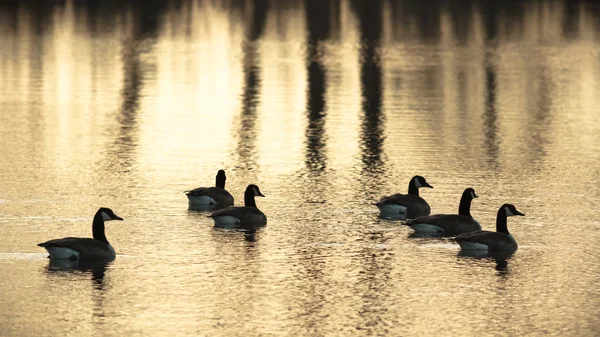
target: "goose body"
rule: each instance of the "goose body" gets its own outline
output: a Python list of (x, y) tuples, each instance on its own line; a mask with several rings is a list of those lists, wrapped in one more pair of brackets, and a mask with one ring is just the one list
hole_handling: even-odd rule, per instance
[(218, 209), (231, 206), (234, 204), (234, 198), (225, 188), (226, 176), (224, 170), (219, 170), (216, 177), (215, 187), (201, 187), (185, 192), (189, 202), (189, 209), (196, 210), (201, 210), (205, 211)]
[(453, 236), (478, 230), (481, 230), (481, 226), (470, 214), (471, 201), (477, 197), (473, 188), (466, 188), (462, 194), (459, 206), (458, 214), (439, 214), (415, 218), (405, 223), (416, 231), (416, 232), (449, 236)]
[(459, 235), (455, 238), (462, 250), (474, 250), (497, 251), (516, 251), (518, 248), (518, 244), (512, 235), (508, 232), (507, 225), (507, 216), (523, 216), (525, 215), (517, 210), (513, 204), (503, 204), (498, 211), (496, 221), (496, 232), (480, 230)]
[(430, 215), (430, 206), (424, 199), (419, 196), (419, 188), (425, 187), (432, 188), (422, 176), (415, 176), (409, 181), (408, 194), (394, 194), (389, 196), (383, 197), (380, 201), (375, 204), (380, 211), (380, 216), (383, 218), (398, 220), (412, 219), (418, 217)]
[(220, 228), (255, 229), (253, 228), (264, 226), (267, 224), (267, 218), (265, 214), (257, 208), (255, 201), (256, 196), (264, 197), (264, 196), (256, 185), (249, 185), (246, 189), (244, 197), (245, 201), (245, 206), (237, 206), (221, 209), (213, 212), (210, 216), (214, 221), (214, 226)]
[(52, 259), (89, 260), (114, 260), (116, 256), (115, 250), (106, 239), (104, 222), (114, 220), (124, 220), (118, 216), (109, 208), (100, 208), (95, 214), (92, 227), (93, 231), (93, 238), (68, 237), (50, 240), (37, 245), (45, 248)]

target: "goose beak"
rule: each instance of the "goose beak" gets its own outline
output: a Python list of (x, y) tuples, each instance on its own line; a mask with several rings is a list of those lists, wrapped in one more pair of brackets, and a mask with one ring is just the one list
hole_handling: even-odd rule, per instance
[(478, 198), (478, 194), (477, 196), (474, 192), (473, 194), (473, 198)]
[(515, 211), (514, 215), (523, 216), (525, 216), (525, 214), (520, 212), (516, 210)]
[(124, 219), (120, 217), (115, 214), (112, 219), (113, 220), (118, 220), (122, 221)]
[(425, 187), (432, 188), (434, 187), (429, 184), (430, 183), (425, 182), (425, 184), (421, 187)]
[(264, 197), (265, 197), (259, 190), (257, 196)]

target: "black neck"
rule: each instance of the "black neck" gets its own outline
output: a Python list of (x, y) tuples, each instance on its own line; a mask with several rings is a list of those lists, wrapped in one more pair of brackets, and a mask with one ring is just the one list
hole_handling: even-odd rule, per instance
[(496, 231), (501, 233), (510, 234), (507, 227), (507, 216), (504, 207), (503, 207), (498, 210), (496, 221)]
[(225, 187), (225, 185), (226, 177), (219, 175), (217, 175), (216, 180), (215, 186), (224, 189)]
[(408, 189), (408, 193), (414, 195), (419, 196), (419, 190), (416, 185), (417, 181), (416, 179), (412, 179), (409, 183)]
[(107, 237), (106, 239), (105, 232), (105, 227), (104, 220), (102, 216), (101, 212), (97, 212), (93, 220), (93, 238), (100, 241), (104, 242), (108, 245)]
[(245, 206), (252, 207), (257, 207), (255, 202), (255, 198), (254, 191), (251, 189), (247, 189), (245, 192), (244, 198)]
[(459, 206), (458, 213), (460, 215), (466, 216), (472, 218), (472, 216), (470, 212), (471, 203), (472, 201), (472, 197), (469, 192), (467, 192), (462, 195)]

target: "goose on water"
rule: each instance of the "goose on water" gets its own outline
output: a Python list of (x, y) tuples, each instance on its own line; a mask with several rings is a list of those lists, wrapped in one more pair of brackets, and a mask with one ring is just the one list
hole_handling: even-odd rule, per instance
[(470, 212), (471, 204), (472, 200), (478, 197), (473, 188), (466, 188), (461, 197), (458, 210), (458, 214), (439, 214), (415, 218), (405, 223), (416, 231), (415, 232), (441, 235), (448, 236), (453, 236), (478, 230), (481, 230), (481, 226), (472, 216)]
[(505, 251), (515, 251), (518, 249), (518, 245), (515, 239), (509, 232), (507, 226), (507, 216), (522, 216), (526, 215), (517, 210), (513, 204), (504, 204), (498, 209), (496, 220), (496, 232), (480, 230), (459, 235), (455, 239), (463, 251), (468, 250)]
[(231, 206), (234, 204), (234, 198), (225, 188), (226, 176), (224, 170), (219, 170), (216, 176), (216, 180), (215, 187), (201, 187), (185, 192), (189, 201), (189, 209), (194, 210), (210, 211)]
[(67, 259), (83, 261), (100, 260), (114, 260), (116, 256), (115, 250), (106, 239), (105, 232), (105, 221), (118, 220), (123, 220), (123, 218), (119, 217), (110, 208), (100, 208), (94, 216), (92, 228), (93, 234), (93, 238), (88, 238), (68, 237), (50, 240), (37, 245), (46, 249), (52, 259)]
[(233, 228), (251, 230), (257, 227), (265, 226), (267, 223), (267, 218), (265, 214), (256, 207), (255, 197), (264, 197), (258, 186), (251, 184), (246, 188), (244, 196), (245, 206), (235, 206), (222, 209), (213, 212), (210, 216), (214, 221), (214, 226), (221, 228)]
[(382, 218), (398, 220), (412, 219), (430, 214), (430, 206), (424, 199), (419, 196), (419, 188), (427, 187), (428, 188), (434, 188), (428, 184), (424, 177), (416, 175), (410, 181), (408, 187), (408, 194), (396, 194), (389, 196), (383, 197), (379, 202), (375, 204), (380, 210), (380, 215)]

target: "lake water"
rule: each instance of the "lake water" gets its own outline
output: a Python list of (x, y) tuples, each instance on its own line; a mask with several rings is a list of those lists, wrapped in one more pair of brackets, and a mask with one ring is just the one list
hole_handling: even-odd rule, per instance
[[(452, 2), (432, 1), (211, 1), (155, 2), (86, 1), (3, 2), (0, 11), (0, 336), (271, 336), (373, 335), (594, 336), (600, 334), (600, 43), (600, 6), (591, 1)], [(472, 186), (480, 197), (473, 202), (472, 213), (485, 229), (494, 230), (496, 212), (501, 203), (512, 203), (527, 216), (510, 218), (508, 226), (521, 247), (507, 260), (461, 256), (457, 245), (449, 239), (413, 237), (411, 228), (379, 218), (374, 202), (384, 195), (406, 191), (409, 178), (419, 173), (435, 188), (421, 191), (435, 213), (455, 213), (462, 190)], [(245, 186), (256, 182), (266, 197), (256, 201), (270, 220), (251, 243), (240, 232), (214, 229), (208, 213), (188, 211), (184, 190), (213, 184), (217, 169), (227, 170), (227, 188), (241, 204)], [(37, 243), (64, 236), (91, 236), (91, 218), (100, 206), (110, 207), (126, 221), (107, 223), (107, 237), (118, 253), (115, 262), (98, 266), (67, 266), (51, 264)]]

